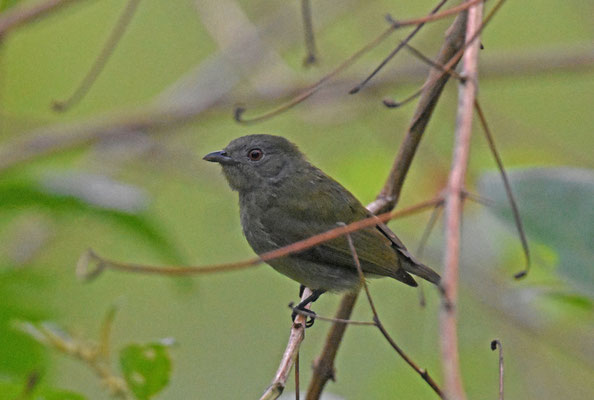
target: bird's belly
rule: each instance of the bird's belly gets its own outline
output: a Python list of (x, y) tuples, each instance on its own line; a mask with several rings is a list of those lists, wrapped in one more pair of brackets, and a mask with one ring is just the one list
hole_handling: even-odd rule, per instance
[(359, 278), (355, 271), (353, 272), (339, 267), (335, 267), (289, 256), (278, 259), (267, 261), (275, 270), (313, 290), (318, 289), (322, 289), (333, 292), (347, 291), (356, 290), (359, 286)]

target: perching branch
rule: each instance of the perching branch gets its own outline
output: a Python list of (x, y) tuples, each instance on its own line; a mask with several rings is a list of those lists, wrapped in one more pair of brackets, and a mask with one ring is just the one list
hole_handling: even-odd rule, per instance
[[(447, 75), (434, 79), (440, 71), (432, 70), (427, 79), (433, 85), (428, 85), (418, 105), (404, 140), (394, 162), (388, 178), (381, 192), (375, 200), (366, 207), (373, 213), (379, 213), (383, 211), (392, 209), (396, 206), (406, 176), (426, 127), (445, 84), (449, 78)], [(347, 325), (335, 323), (330, 330), (321, 353), (314, 363), (314, 372), (308, 390), (307, 400), (318, 399), (327, 381), (333, 377), (334, 361)], [(447, 62), (463, 46), (466, 20), (466, 13), (459, 15), (449, 29), (444, 43), (437, 58), (438, 61)], [(336, 318), (348, 319), (351, 314), (358, 294), (346, 294), (343, 298), (336, 314)]]
[(125, 7), (110, 35), (104, 45), (100, 53), (95, 60), (93, 64), (83, 79), (78, 86), (70, 96), (64, 100), (55, 100), (52, 105), (53, 111), (66, 111), (81, 101), (86, 95), (104, 68), (130, 23), (130, 22), (136, 11), (137, 7), (141, 0), (129, 0)]
[(482, 11), (483, 5), (479, 3), (469, 9), (466, 30), (466, 43), (470, 43), (464, 52), (463, 59), (464, 65), (462, 74), (465, 78), (464, 83), (460, 84), (457, 121), (456, 126), (454, 151), (452, 165), (448, 181), (445, 209), (445, 240), (444, 269), (442, 279), (443, 300), (440, 315), (440, 336), (442, 360), (446, 397), (451, 400), (462, 400), (466, 398), (463, 387), (459, 363), (457, 332), (457, 312), (456, 308), (458, 293), (458, 269), (459, 265), (462, 209), (462, 196), (469, 157), (472, 126), (473, 107), (478, 83), (478, 55), (480, 48), (480, 40), (474, 40), (476, 34), (481, 28)]
[[(299, 351), (299, 347), (305, 336), (305, 325), (307, 317), (305, 315), (298, 313), (292, 325), (288, 343), (274, 378), (270, 386), (269, 386), (259, 400), (270, 400), (278, 398), (282, 394), (292, 367), (295, 361)], [(304, 289), (301, 299), (303, 301), (313, 293), (308, 287)], [(311, 303), (305, 306), (308, 310), (311, 306)]]

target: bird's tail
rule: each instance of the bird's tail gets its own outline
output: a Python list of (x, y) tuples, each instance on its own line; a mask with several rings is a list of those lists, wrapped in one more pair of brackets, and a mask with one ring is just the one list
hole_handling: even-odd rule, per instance
[(402, 263), (402, 268), (406, 271), (412, 274), (422, 278), (434, 284), (439, 286), (441, 278), (440, 275), (433, 270), (429, 267), (425, 265), (410, 259), (404, 259)]

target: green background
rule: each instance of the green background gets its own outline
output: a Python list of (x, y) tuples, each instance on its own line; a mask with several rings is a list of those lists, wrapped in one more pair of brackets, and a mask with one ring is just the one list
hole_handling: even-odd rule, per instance
[[(78, 282), (74, 270), (77, 259), (89, 246), (108, 258), (139, 263), (204, 265), (242, 260), (254, 255), (241, 234), (236, 200), (216, 165), (200, 161), (203, 154), (223, 148), (232, 138), (251, 133), (278, 133), (297, 143), (311, 161), (347, 187), (366, 205), (381, 189), (415, 106), (389, 111), (380, 102), (386, 95), (402, 99), (417, 88), (427, 67), (404, 51), (359, 95), (349, 96), (346, 92), (375, 67), (408, 31), (398, 32), (305, 103), (276, 118), (246, 127), (232, 121), (233, 105), (247, 105), (246, 116), (270, 109), (325, 74), (385, 29), (384, 13), (401, 19), (425, 15), (435, 2), (343, 1), (312, 2), (320, 63), (305, 69), (298, 1), (142, 1), (128, 30), (86, 99), (62, 115), (51, 110), (51, 101), (66, 97), (85, 75), (117, 19), (124, 2), (115, 0), (82, 1), (3, 38), (0, 53), (0, 155), (18, 140), (39, 134), (52, 140), (70, 123), (80, 124), (75, 134), (88, 134), (87, 124), (154, 110), (213, 100), (190, 123), (159, 129), (142, 129), (15, 165), (0, 174), (0, 381), (20, 383), (32, 369), (42, 371), (42, 384), (83, 394), (90, 399), (109, 398), (96, 377), (78, 361), (44, 348), (10, 327), (15, 320), (51, 320), (79, 335), (96, 339), (104, 314), (114, 302), (119, 308), (113, 327), (113, 353), (127, 345), (173, 336), (171, 381), (157, 399), (219, 399), (258, 398), (273, 377), (290, 330), (288, 303), (297, 299), (298, 285), (265, 266), (237, 272), (183, 279), (108, 272), (91, 283)], [(459, 326), (460, 357), (465, 388), (472, 400), (497, 397), (497, 355), (489, 349), (491, 339), (502, 340), (506, 358), (506, 397), (517, 399), (582, 399), (594, 397), (594, 365), (592, 287), (592, 196), (594, 75), (591, 58), (587, 66), (550, 70), (536, 56), (592, 55), (594, 3), (581, 0), (545, 2), (508, 1), (484, 33), (479, 96), (526, 215), (526, 223), (534, 259), (532, 274), (517, 283), (511, 276), (523, 267), (522, 251), (507, 212), (493, 160), (476, 123), (467, 188), (494, 199), (499, 205), (491, 210), (469, 202), (465, 211)], [(350, 327), (338, 354), (336, 383), (329, 383), (326, 390), (348, 399), (433, 399), (435, 395), (371, 327)], [(419, 308), (416, 291), (388, 280), (376, 280), (370, 286), (385, 326), (402, 347), (441, 382), (437, 318), (440, 299), (431, 287), (426, 308)], [(445, 185), (450, 164), (457, 99), (456, 83), (450, 82), (439, 102), (405, 184), (400, 207), (434, 197)], [(133, 212), (95, 204), (92, 200), (56, 194), (57, 181), (83, 191), (102, 177), (133, 187)], [(319, 321), (307, 334), (301, 352), (303, 384), (310, 380), (310, 364), (322, 346), (329, 325)], [(411, 250), (416, 250), (428, 213), (389, 223)], [(412, 43), (431, 57), (436, 53), (450, 20), (427, 25)], [(443, 240), (440, 223), (425, 250), (425, 262), (441, 271)], [(269, 26), (259, 33), (260, 46), (275, 52), (276, 65), (240, 44), (251, 31)], [(332, 316), (340, 297), (326, 294), (314, 307), (320, 315)], [(491, 66), (533, 59), (522, 73), (501, 74)], [(537, 180), (521, 181), (523, 169), (569, 166), (561, 175), (540, 169)], [(533, 213), (534, 193), (545, 193), (547, 187), (557, 194)], [(353, 319), (371, 319), (367, 303), (359, 301)], [(190, 76), (211, 83), (194, 88), (177, 80)], [(220, 98), (215, 93), (224, 86), (230, 89)], [(581, 210), (568, 216), (563, 209)], [(520, 188), (536, 186), (525, 194)]]

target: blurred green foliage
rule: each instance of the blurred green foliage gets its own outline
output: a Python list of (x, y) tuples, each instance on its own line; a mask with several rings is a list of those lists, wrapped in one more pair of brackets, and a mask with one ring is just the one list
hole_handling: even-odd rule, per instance
[[(0, 393), (18, 396), (30, 371), (44, 371), (44, 385), (68, 389), (93, 400), (110, 398), (95, 376), (77, 361), (53, 352), (11, 328), (14, 320), (53, 320), (76, 333), (95, 332), (107, 306), (118, 300), (121, 309), (112, 332), (114, 349), (129, 343), (154, 343), (157, 338), (174, 336), (179, 344), (171, 350), (171, 381), (155, 399), (221, 399), (256, 398), (269, 384), (286, 343), (290, 313), (286, 304), (297, 299), (297, 285), (264, 266), (249, 270), (201, 277), (181, 292), (168, 278), (109, 272), (87, 285), (74, 277), (75, 260), (90, 246), (110, 258), (138, 263), (203, 265), (244, 259), (253, 255), (241, 234), (235, 195), (229, 190), (217, 166), (201, 162), (201, 155), (220, 148), (237, 136), (258, 132), (282, 134), (298, 144), (313, 162), (341, 182), (365, 203), (372, 201), (382, 186), (414, 107), (387, 111), (380, 103), (384, 96), (407, 97), (422, 81), (405, 72), (426, 67), (403, 52), (362, 92), (352, 97), (345, 93), (378, 64), (404, 34), (397, 33), (351, 68), (334, 83), (288, 113), (256, 125), (240, 126), (231, 119), (233, 104), (244, 103), (253, 114), (278, 104), (291, 93), (312, 83), (385, 29), (382, 15), (389, 11), (396, 19), (425, 15), (435, 2), (343, 1), (312, 2), (320, 64), (304, 70), (301, 23), (297, 2), (249, 1), (143, 1), (128, 31), (86, 99), (67, 113), (56, 114), (49, 104), (70, 94), (92, 63), (123, 7), (121, 0), (83, 1), (2, 38), (0, 69), (0, 150), (25, 151), (14, 142), (41, 134), (40, 146), (57, 139), (64, 124), (80, 123), (79, 135), (88, 133), (85, 125), (115, 117), (123, 119), (150, 104), (149, 116), (162, 106), (205, 107), (189, 123), (151, 129), (136, 123), (133, 132), (98, 139), (19, 164), (0, 172)], [(495, 398), (497, 391), (497, 358), (488, 347), (491, 339), (500, 338), (506, 353), (506, 397), (528, 399), (583, 399), (594, 397), (593, 311), (584, 295), (591, 294), (591, 187), (562, 174), (536, 173), (534, 167), (567, 166), (592, 173), (594, 83), (592, 66), (540, 72), (529, 62), (531, 54), (564, 55), (569, 48), (591, 52), (593, 6), (589, 2), (544, 0), (538, 3), (508, 2), (483, 34), (482, 67), (528, 58), (528, 70), (508, 76), (480, 72), (480, 98), (506, 166), (523, 170), (525, 175), (512, 175), (535, 259), (529, 277), (516, 283), (511, 276), (521, 268), (522, 254), (505, 207), (487, 211), (469, 203), (465, 215), (460, 307), (460, 355), (468, 398)], [(349, 399), (435, 398), (434, 394), (396, 355), (372, 328), (350, 327), (337, 359), (337, 383), (330, 383), (327, 390)], [(370, 286), (385, 325), (403, 348), (440, 380), (437, 320), (438, 295), (428, 290), (428, 308), (419, 308), (416, 291), (379, 279)], [(431, 198), (444, 187), (450, 163), (457, 90), (452, 81), (440, 101), (404, 187), (401, 206)], [(145, 191), (146, 204), (131, 210), (101, 206), (91, 198), (49, 190), (55, 170), (93, 176)], [(477, 178), (495, 166), (477, 125), (467, 187), (475, 192)], [(327, 329), (321, 321), (308, 331), (301, 353), (302, 385), (310, 379), (309, 365), (321, 348)], [(278, 65), (257, 62), (269, 59), (227, 50), (255, 28), (267, 27), (257, 35), (264, 48), (273, 48)], [(430, 56), (436, 53), (450, 20), (428, 24), (412, 43)], [(415, 250), (428, 214), (390, 223), (410, 249)], [(425, 261), (439, 270), (443, 238), (438, 229), (429, 243)], [(340, 297), (327, 295), (315, 304), (319, 315), (332, 315)], [(355, 310), (353, 319), (370, 319), (368, 307), (362, 300)], [(504, 205), (495, 184), (486, 195)], [(231, 88), (215, 100), (208, 97), (223, 86)], [(193, 77), (211, 84), (192, 87)], [(107, 198), (120, 196), (104, 189)]]

